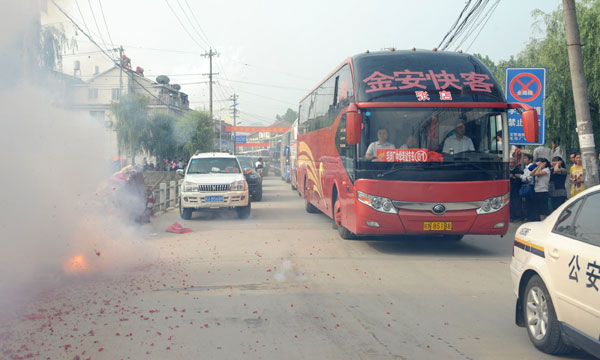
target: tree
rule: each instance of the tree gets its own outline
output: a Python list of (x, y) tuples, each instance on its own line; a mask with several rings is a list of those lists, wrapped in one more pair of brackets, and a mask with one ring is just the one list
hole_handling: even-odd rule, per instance
[[(487, 56), (477, 55), (493, 72), (501, 86), (504, 86), (505, 72), (505, 67), (547, 67), (547, 73), (545, 103), (546, 133), (546, 139), (559, 138), (563, 149), (569, 151), (578, 148), (578, 138), (576, 132), (576, 122), (569, 66), (564, 23), (562, 8), (557, 9), (549, 14), (536, 9), (531, 15), (536, 19), (536, 26), (545, 32), (545, 37), (530, 40), (523, 51), (507, 60), (502, 60), (496, 66)], [(577, 13), (580, 30), (585, 71), (588, 84), (588, 93), (595, 140), (600, 138), (600, 28), (597, 23), (600, 16), (600, 1), (582, 0), (577, 5)], [(596, 140), (597, 150), (600, 145), (600, 141)]]
[(119, 151), (124, 151), (128, 157), (132, 159), (132, 164), (135, 164), (135, 154), (142, 149), (142, 141), (147, 129), (148, 117), (148, 98), (134, 94), (127, 94), (121, 98), (119, 102), (112, 105), (111, 109), (117, 120), (115, 126)]
[(288, 124), (290, 125), (297, 119), (298, 115), (298, 113), (290, 108), (288, 108), (286, 112), (283, 116), (281, 116), (277, 114), (276, 116), (276, 120), (279, 121), (284, 121)]
[(142, 147), (148, 154), (157, 158), (158, 163), (162, 163), (162, 159), (173, 156), (177, 150), (175, 135), (175, 128), (178, 118), (165, 112), (159, 112), (150, 116), (149, 120), (144, 129), (141, 141)]
[(58, 27), (51, 25), (46, 25), (41, 28), (40, 40), (39, 63), (40, 68), (51, 71), (57, 70), (61, 67), (62, 55), (69, 49), (77, 50), (77, 44), (74, 37), (70, 40), (66, 37), (63, 26)]
[(175, 126), (174, 137), (178, 155), (186, 158), (191, 156), (198, 151), (203, 152), (213, 151), (214, 143), (214, 125), (209, 113), (198, 111), (193, 111), (184, 117), (178, 119)]

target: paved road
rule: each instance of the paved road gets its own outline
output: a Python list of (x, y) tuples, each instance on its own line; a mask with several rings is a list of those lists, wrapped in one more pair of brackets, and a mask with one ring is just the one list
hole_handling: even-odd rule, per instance
[[(241, 221), (232, 213), (209, 216), (196, 213), (191, 221), (181, 221), (175, 210), (157, 217), (136, 232), (142, 236), (131, 246), (124, 246), (114, 258), (115, 268), (124, 258), (144, 255), (143, 264), (125, 270), (99, 271), (56, 281), (53, 287), (26, 300), (9, 316), (5, 315), (0, 324), (0, 359), (29, 355), (42, 359), (87, 359), (244, 359), (554, 359), (537, 351), (531, 344), (524, 329), (514, 326), (514, 300), (509, 272), (512, 237), (466, 237), (460, 242), (425, 239), (388, 238), (381, 241), (345, 241), (340, 239), (326, 215), (305, 213), (301, 199), (276, 177), (265, 180), (263, 201), (253, 203), (251, 218)], [(188, 234), (171, 234), (163, 231), (176, 220), (195, 231)], [(566, 358), (589, 359), (586, 354), (578, 353)]]

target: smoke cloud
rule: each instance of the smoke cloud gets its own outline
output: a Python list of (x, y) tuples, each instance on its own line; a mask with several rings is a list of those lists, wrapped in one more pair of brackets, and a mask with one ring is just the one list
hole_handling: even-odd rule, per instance
[[(0, 24), (0, 80), (4, 80), (0, 89), (0, 107), (3, 111), (0, 129), (1, 202), (0, 209), (0, 305), (18, 300), (20, 288), (53, 285), (66, 277), (75, 276), (82, 270), (89, 272), (101, 272), (116, 270), (136, 263), (149, 255), (137, 234), (138, 230), (125, 215), (127, 210), (116, 208), (113, 199), (114, 184), (108, 181), (111, 173), (105, 145), (106, 131), (102, 124), (96, 123), (84, 112), (75, 112), (57, 105), (64, 94), (64, 84), (59, 76), (42, 71), (38, 68), (40, 0), (15, 1), (10, 0), (3, 7), (3, 20)], [(131, 204), (139, 209), (140, 203)], [(133, 203), (125, 199), (124, 204)]]

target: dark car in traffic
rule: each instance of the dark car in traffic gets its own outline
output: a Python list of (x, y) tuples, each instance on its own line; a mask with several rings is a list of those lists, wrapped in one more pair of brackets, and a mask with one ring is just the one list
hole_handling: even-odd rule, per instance
[(262, 178), (259, 174), (256, 168), (255, 163), (252, 156), (248, 156), (238, 155), (237, 157), (243, 169), (246, 180), (248, 184), (251, 197), (253, 201), (260, 201), (262, 198)]

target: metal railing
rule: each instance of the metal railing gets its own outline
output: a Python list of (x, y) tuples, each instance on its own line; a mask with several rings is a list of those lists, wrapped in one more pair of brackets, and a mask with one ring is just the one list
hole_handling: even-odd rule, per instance
[(172, 208), (177, 208), (179, 205), (180, 194), (180, 190), (183, 179), (176, 181), (171, 181), (168, 183), (160, 183), (158, 187), (153, 190), (154, 202), (154, 213), (160, 212), (164, 212)]

